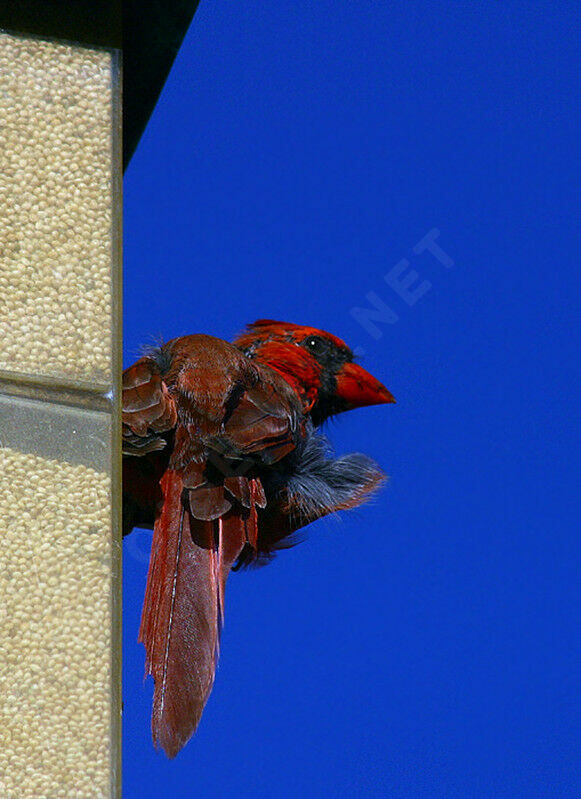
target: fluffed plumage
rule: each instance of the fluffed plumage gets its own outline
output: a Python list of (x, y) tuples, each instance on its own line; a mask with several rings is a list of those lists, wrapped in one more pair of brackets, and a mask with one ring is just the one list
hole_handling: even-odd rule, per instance
[(152, 725), (153, 740), (173, 758), (195, 731), (213, 684), (223, 620), (225, 583), (231, 568), (267, 562), (275, 551), (296, 543), (296, 530), (325, 515), (360, 505), (385, 477), (375, 462), (360, 454), (332, 458), (326, 440), (314, 427), (331, 415), (358, 406), (395, 401), (385, 387), (353, 361), (352, 353), (340, 339), (316, 329), (262, 319), (249, 327), (233, 344), (207, 335), (184, 336), (152, 350), (123, 373), (124, 503), (124, 534), (136, 526), (154, 527), (154, 534), (139, 637), (146, 647), (146, 669), (155, 679)]

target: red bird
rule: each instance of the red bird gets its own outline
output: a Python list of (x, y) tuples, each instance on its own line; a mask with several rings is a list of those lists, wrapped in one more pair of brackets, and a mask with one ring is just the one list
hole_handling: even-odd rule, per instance
[(295, 530), (327, 514), (359, 506), (385, 478), (378, 466), (363, 454), (353, 454), (335, 459), (329, 456), (326, 440), (314, 429), (331, 415), (357, 407), (395, 401), (387, 389), (353, 360), (353, 354), (344, 342), (328, 333), (313, 328), (261, 319), (250, 326), (233, 344), (204, 334), (179, 337), (151, 351), (123, 373), (124, 534), (136, 526), (153, 527), (154, 533), (139, 638), (146, 647), (146, 670), (155, 680), (152, 720), (153, 741), (173, 758), (194, 733), (213, 684), (223, 620), (225, 583), (231, 568), (268, 561), (277, 549), (293, 546)]

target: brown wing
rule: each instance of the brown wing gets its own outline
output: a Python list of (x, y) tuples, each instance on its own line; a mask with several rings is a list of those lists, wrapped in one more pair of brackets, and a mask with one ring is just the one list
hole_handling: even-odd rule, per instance
[[(255, 486), (260, 486), (259, 473), (263, 468), (282, 459), (294, 449), (302, 433), (300, 425), (300, 408), (297, 397), (282, 378), (269, 370), (258, 369), (234, 347), (226, 342), (207, 336), (191, 336), (171, 342), (169, 349), (179, 368), (170, 367), (167, 375), (169, 390), (176, 403), (178, 419), (170, 467), (182, 473), (192, 515), (201, 520), (210, 520), (218, 518), (237, 506), (247, 509), (251, 480)], [(255, 501), (261, 508), (266, 503), (261, 487)]]
[(136, 526), (152, 528), (162, 497), (159, 483), (168, 463), (171, 448), (167, 446), (169, 433), (177, 423), (177, 410), (175, 402), (161, 376), (159, 367), (151, 357), (143, 357), (124, 372), (122, 377), (123, 461), (123, 535), (127, 535)]
[(165, 442), (159, 434), (174, 428), (177, 422), (177, 410), (175, 402), (161, 376), (159, 367), (153, 359), (145, 356), (123, 372), (122, 387), (123, 452), (129, 455), (143, 455), (148, 452), (164, 448)]

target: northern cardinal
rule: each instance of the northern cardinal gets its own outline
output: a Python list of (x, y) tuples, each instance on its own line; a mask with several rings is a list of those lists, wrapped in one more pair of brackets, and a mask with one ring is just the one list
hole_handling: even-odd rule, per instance
[(353, 354), (344, 342), (323, 330), (259, 319), (232, 343), (206, 335), (183, 336), (152, 350), (123, 373), (124, 533), (136, 526), (153, 527), (154, 531), (139, 637), (146, 647), (146, 670), (155, 680), (152, 720), (153, 742), (173, 758), (194, 733), (213, 684), (223, 620), (225, 583), (231, 568), (268, 561), (276, 550), (295, 544), (294, 532), (317, 518), (361, 505), (385, 477), (374, 461), (359, 453), (332, 459), (324, 438), (314, 429), (331, 415), (360, 406), (394, 402), (391, 393), (353, 360)]

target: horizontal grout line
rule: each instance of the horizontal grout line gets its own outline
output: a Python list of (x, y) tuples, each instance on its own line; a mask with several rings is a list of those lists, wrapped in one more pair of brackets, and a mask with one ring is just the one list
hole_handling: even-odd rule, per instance
[(89, 409), (97, 411), (112, 412), (114, 407), (111, 387), (105, 384), (99, 383), (92, 384), (87, 381), (62, 380), (45, 377), (36, 377), (0, 370), (0, 394), (13, 397)]

